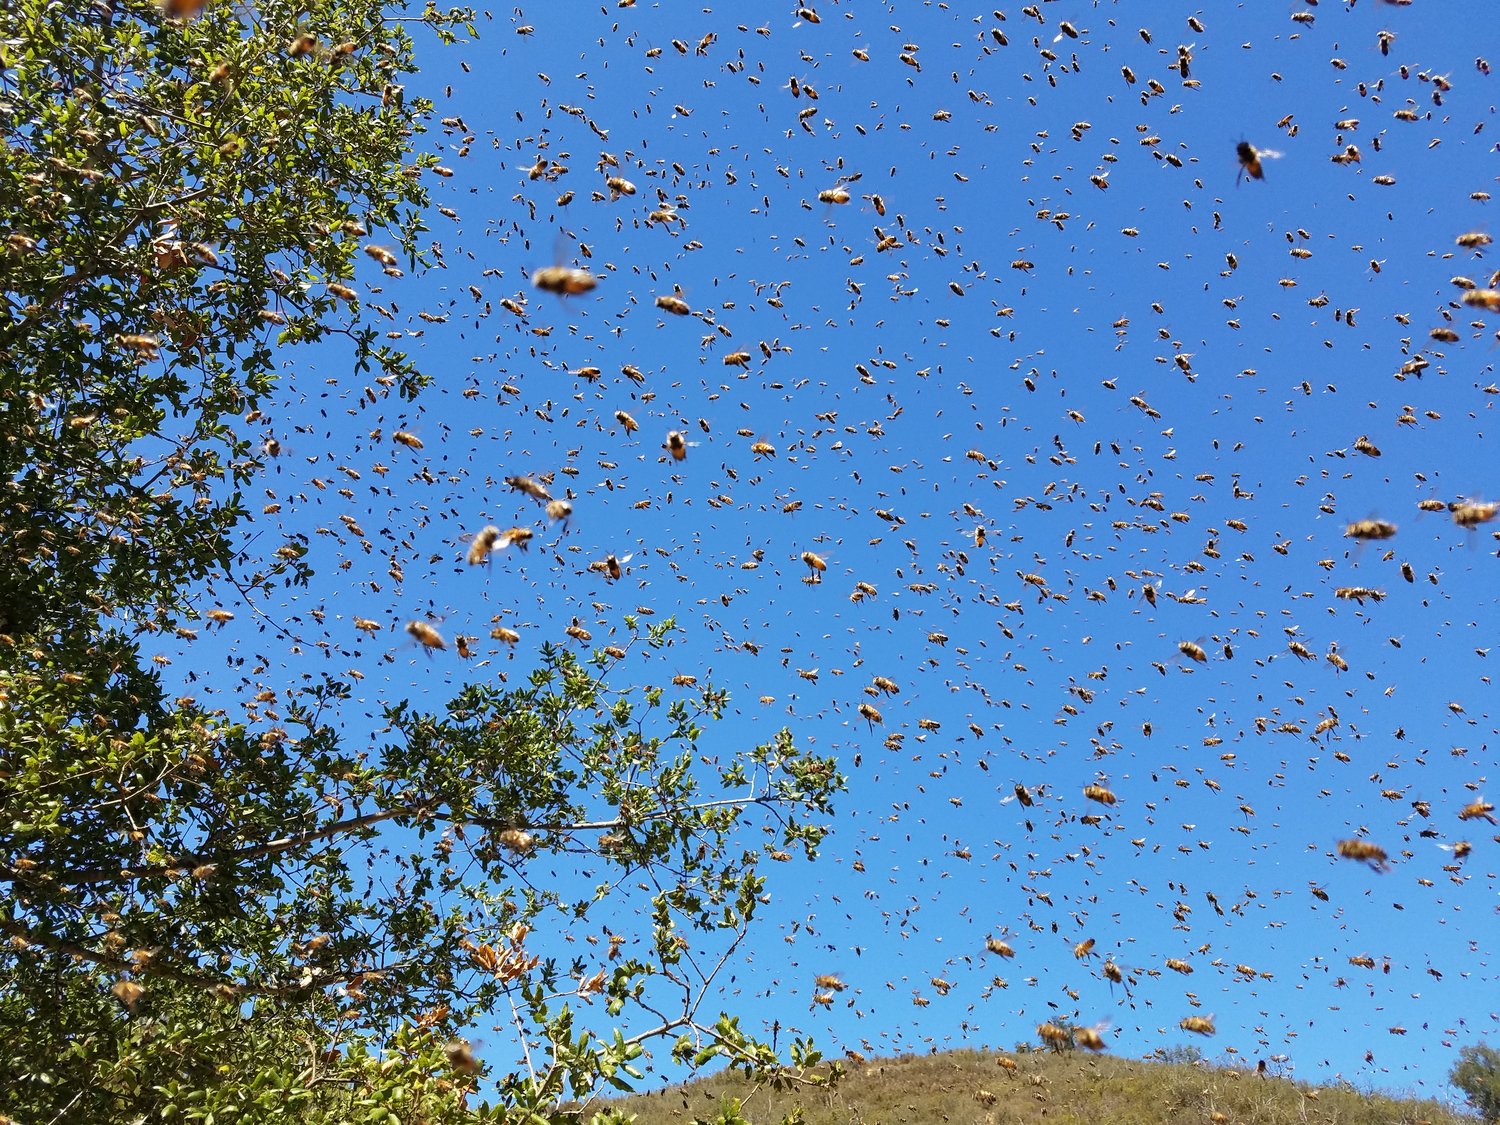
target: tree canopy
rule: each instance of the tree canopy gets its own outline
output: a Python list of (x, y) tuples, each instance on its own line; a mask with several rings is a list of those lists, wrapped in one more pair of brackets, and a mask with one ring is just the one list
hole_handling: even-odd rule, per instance
[[(443, 171), (416, 146), (432, 106), (404, 92), (419, 37), (473, 35), (469, 13), (362, 0), (158, 5), (150, 0), (75, 5), (19, 0), (0, 14), (1, 213), (9, 217), (0, 258), (0, 556), (0, 872), (7, 892), (0, 907), (0, 1111), (27, 1120), (538, 1121), (628, 1081), (645, 1042), (664, 1038), (681, 1061), (777, 1070), (777, 1054), (706, 1004), (765, 893), (764, 863), (815, 854), (842, 780), (833, 761), (798, 748), (788, 730), (757, 747), (711, 757), (699, 745), (727, 696), (695, 681), (663, 686), (637, 679), (636, 656), (673, 643), (674, 623), (625, 619), (628, 642), (585, 655), (547, 645), (523, 685), (470, 684), (436, 712), (392, 701), (373, 737), (348, 715), (351, 683), (323, 672), (256, 696), (242, 714), (169, 689), (142, 640), (226, 627), (233, 615), (213, 604), (211, 581), (250, 594), (308, 580), (306, 542), (247, 538), (245, 492), (276, 451), (258, 427), (286, 389), (278, 373), (289, 346), (344, 337), (353, 376), (370, 396), (417, 397), (425, 377), (366, 320), (353, 266), (368, 256), (392, 279), (424, 266), (425, 176)], [(479, 1058), (463, 1031), (498, 1020), (507, 1047)], [(576, 942), (568, 961), (531, 952), (539, 931)], [(793, 1063), (817, 1061), (808, 1044), (795, 1043)]]
[(1464, 1046), (1448, 1077), (1453, 1086), (1463, 1094), (1467, 1102), (1485, 1122), (1500, 1121), (1500, 1050), (1483, 1043)]

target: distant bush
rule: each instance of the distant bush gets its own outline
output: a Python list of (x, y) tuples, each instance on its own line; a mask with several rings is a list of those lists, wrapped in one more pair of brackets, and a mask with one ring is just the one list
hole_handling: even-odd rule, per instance
[(1488, 1123), (1500, 1122), (1500, 1051), (1483, 1043), (1461, 1049), (1458, 1060), (1449, 1074), (1449, 1082), (1464, 1095), (1469, 1105)]
[(1189, 1044), (1181, 1044), (1157, 1048), (1149, 1058), (1169, 1064), (1181, 1064), (1190, 1065), (1199, 1064), (1205, 1061), (1205, 1057), (1203, 1053), (1197, 1046)]

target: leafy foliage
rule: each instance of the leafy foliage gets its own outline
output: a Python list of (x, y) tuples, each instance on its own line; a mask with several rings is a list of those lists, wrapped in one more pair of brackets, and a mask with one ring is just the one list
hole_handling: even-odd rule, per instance
[(1500, 1051), (1484, 1043), (1461, 1048), (1458, 1060), (1450, 1073), (1450, 1083), (1465, 1096), (1469, 1105), (1487, 1122), (1500, 1121)]
[[(764, 894), (764, 862), (815, 854), (842, 780), (832, 761), (798, 750), (788, 731), (716, 768), (697, 746), (728, 700), (720, 691), (606, 686), (629, 646), (586, 658), (549, 646), (524, 687), (470, 686), (436, 714), (392, 703), (375, 747), (351, 749), (349, 682), (313, 677), (240, 722), (189, 697), (170, 700), (139, 639), (214, 613), (200, 605), (205, 579), (227, 579), (247, 593), (308, 578), (305, 544), (286, 540), (255, 570), (241, 554), (242, 492), (275, 453), (255, 429), (274, 409), (282, 348), (342, 334), (372, 395), (416, 396), (424, 377), (365, 322), (351, 280), (357, 255), (419, 269), (425, 167), (413, 144), (431, 107), (406, 95), (398, 79), (414, 70), (412, 25), (446, 39), (470, 28), (466, 10), (408, 16), (382, 0), (209, 4), (196, 19), (171, 19), (151, 0), (74, 7), (22, 0), (0, 13), (0, 107), (8, 153), (0, 169), (0, 211), (16, 218), (0, 251), (0, 531), (12, 548), (0, 560), (0, 860), (0, 1024), (21, 1030), (0, 1044), (0, 1110), (28, 1120), (349, 1121), (545, 1120), (565, 1098), (584, 1106), (601, 1085), (628, 1090), (648, 1040), (667, 1036), (677, 1057), (779, 1071), (777, 1056), (721, 1013), (700, 1014), (718, 971), (742, 940)], [(498, 1014), (520, 1061), (488, 1069), (458, 1033)], [(673, 624), (627, 627), (644, 650), (671, 644)], [(588, 946), (566, 961), (531, 951), (578, 935)], [(751, 818), (770, 834), (758, 849), (739, 840)]]

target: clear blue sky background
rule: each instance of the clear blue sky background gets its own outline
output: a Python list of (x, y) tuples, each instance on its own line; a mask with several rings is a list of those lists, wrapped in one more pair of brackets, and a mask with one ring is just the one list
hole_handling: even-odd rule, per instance
[[(773, 870), (773, 902), (727, 986), (726, 1005), (860, 1051), (1016, 1044), (1051, 1016), (1109, 1025), (1110, 1050), (1132, 1056), (1192, 1040), (1210, 1055), (1286, 1056), (1298, 1077), (1440, 1093), (1457, 1048), (1497, 1032), (1495, 827), (1456, 812), (1495, 786), (1496, 542), (1417, 502), (1500, 496), (1500, 462), (1490, 438), (1499, 318), (1457, 305), (1456, 274), (1484, 284), (1500, 255), (1475, 256), (1453, 240), (1489, 226), (1497, 177), (1496, 83), (1474, 61), (1500, 47), (1476, 6), (1040, 3), (1041, 18), (961, 4), (819, 4), (816, 24), (779, 5), (538, 5), (493, 13), (475, 44), (427, 50), (420, 92), (463, 125), (423, 138), (455, 173), (433, 189), (458, 218), (431, 217), (444, 268), (392, 282), (372, 264), (359, 282), (437, 381), (416, 409), (360, 406), (363, 383), (338, 347), (296, 357), (270, 428), (286, 449), (268, 486), (284, 509), (262, 527), (310, 534), (320, 582), (264, 612), (297, 632), (318, 608), (336, 649), (302, 666), (246, 612), (223, 639), (271, 685), (307, 671), (357, 669), (366, 711), (406, 694), (439, 706), (465, 678), (521, 677), (538, 645), (578, 618), (601, 644), (638, 605), (679, 619), (681, 643), (629, 671), (655, 683), (685, 672), (732, 690), (734, 713), (703, 744), (723, 757), (790, 724), (800, 740), (838, 754), (851, 784), (823, 859)], [(488, 523), (535, 525), (536, 545), (471, 571), (458, 538)], [(502, 477), (552, 472), (577, 514), (563, 538)], [(478, 635), (476, 658), (429, 657), (401, 639), (401, 623), (431, 610), (446, 634)], [(561, 260), (602, 276), (594, 293), (562, 301), (532, 290), (529, 272)], [(1388, 873), (1334, 857), (1336, 841), (1363, 833), (1392, 854)], [(1344, 526), (1374, 516), (1400, 525), (1394, 540), (1356, 548)], [(1264, 181), (1236, 184), (1240, 139), (1267, 150)], [(849, 986), (828, 1011), (811, 1004), (815, 975), (837, 972)], [(619, 584), (587, 569), (607, 552), (635, 555)], [(1201, 1041), (1178, 1029), (1183, 1016), (1214, 1014), (1219, 1034)], [(487, 638), (493, 615), (523, 632), (515, 654)], [(681, 465), (660, 449), (672, 428), (698, 442)], [(638, 192), (609, 200), (601, 152)], [(678, 289), (695, 317), (669, 317), (652, 300)], [(539, 156), (568, 167), (557, 183), (527, 177)], [(829, 559), (822, 583), (804, 583), (803, 550)], [(1378, 605), (1335, 598), (1352, 584), (1385, 591)], [(391, 631), (361, 642), (353, 616), (380, 619)], [(1112, 809), (1083, 798), (1096, 780), (1119, 795)], [(661, 193), (683, 222), (648, 225)], [(476, 1043), (504, 1056), (505, 1034), (476, 1028)], [(396, 427), (423, 437), (421, 452), (391, 445)], [(991, 934), (1015, 946), (1014, 961), (985, 954)], [(1130, 974), (1128, 988), (1103, 979), (1103, 956)], [(895, 680), (900, 695), (870, 699), (873, 676)], [(1178, 655), (1184, 639), (1207, 650), (1202, 666)], [(1438, 846), (1473, 841), (1463, 865)], [(849, 204), (818, 202), (842, 182)]]

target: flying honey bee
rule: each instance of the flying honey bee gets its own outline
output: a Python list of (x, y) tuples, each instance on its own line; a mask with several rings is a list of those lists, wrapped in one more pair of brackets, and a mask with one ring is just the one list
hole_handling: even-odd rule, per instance
[(751, 447), (751, 452), (757, 457), (775, 457), (777, 453), (776, 446), (762, 440), (753, 443)]
[(1337, 852), (1341, 857), (1369, 863), (1377, 870), (1385, 870), (1388, 866), (1388, 856), (1385, 850), (1371, 842), (1356, 838), (1337, 841)]
[(677, 430), (673, 430), (668, 433), (663, 446), (670, 454), (674, 460), (681, 461), (686, 460), (688, 448), (697, 445), (697, 442), (688, 441), (683, 433)]
[(1208, 658), (1204, 649), (1196, 643), (1184, 640), (1178, 643), (1178, 648), (1181, 653), (1197, 663), (1206, 663)]
[(434, 649), (441, 650), (446, 648), (444, 639), (434, 627), (424, 622), (412, 620), (405, 625), (405, 631), (429, 651)]
[(873, 726), (877, 724), (883, 723), (883, 717), (880, 711), (868, 703), (860, 703), (857, 709), (860, 716)]
[(1014, 791), (1015, 797), (1023, 807), (1031, 807), (1035, 804), (1033, 796), (1026, 786), (1017, 782), (1014, 786)]
[(619, 410), (615, 412), (615, 417), (627, 433), (633, 433), (639, 430), (639, 424), (635, 418), (624, 410)]
[(1495, 806), (1487, 800), (1480, 798), (1463, 807), (1458, 814), (1459, 820), (1483, 819), (1493, 825), (1497, 823), (1494, 814)]
[(505, 477), (504, 483), (513, 490), (521, 492), (541, 503), (548, 503), (552, 498), (547, 488), (542, 484), (530, 477), (521, 475)]
[(1471, 501), (1460, 501), (1450, 505), (1452, 518), (1455, 524), (1466, 529), (1471, 529), (1495, 519), (1500, 513), (1500, 502), (1482, 503)]
[(603, 559), (590, 564), (590, 569), (597, 570), (605, 574), (610, 581), (618, 581), (624, 573), (624, 566), (633, 558), (633, 554), (627, 554), (622, 557), (617, 557), (611, 553)]
[(488, 525), (475, 535), (467, 553), (467, 561), (470, 566), (475, 566), (487, 560), (494, 549), (500, 536), (499, 527)]
[(1086, 1050), (1098, 1052), (1106, 1049), (1106, 1045), (1100, 1032), (1109, 1025), (1105, 1024), (1094, 1027), (1073, 1027), (1073, 1033), (1074, 1041), (1077, 1046)]
[(677, 316), (687, 316), (691, 314), (691, 306), (678, 294), (665, 294), (655, 297), (655, 305), (662, 310)]
[(1098, 784), (1092, 784), (1084, 788), (1083, 793), (1086, 798), (1111, 807), (1117, 803), (1117, 797), (1110, 789)]
[(580, 295), (595, 289), (598, 280), (587, 270), (562, 266), (548, 266), (535, 270), (532, 274), (532, 281), (534, 288), (560, 296)]
[(548, 501), (545, 509), (549, 522), (556, 523), (561, 522), (566, 530), (567, 525), (573, 514), (573, 505), (568, 499), (554, 499)]
[(811, 551), (803, 551), (800, 556), (801, 560), (809, 567), (810, 575), (807, 580), (813, 582), (821, 582), (823, 573), (827, 570), (827, 560)]
[(1398, 530), (1395, 524), (1385, 521), (1372, 519), (1353, 522), (1347, 525), (1344, 533), (1345, 537), (1360, 540), (1384, 540), (1394, 537)]
[(1500, 312), (1500, 289), (1490, 288), (1476, 288), (1465, 292), (1462, 299), (1464, 304), (1491, 312)]
[(1246, 174), (1256, 180), (1262, 180), (1264, 176), (1262, 159), (1277, 158), (1282, 154), (1271, 150), (1259, 150), (1247, 141), (1242, 140), (1235, 146), (1240, 167), (1236, 182), (1237, 186)]
[(1082, 960), (1090, 957), (1097, 941), (1091, 937), (1076, 944), (1073, 951), (1075, 958)]
[(418, 450), (424, 448), (424, 443), (414, 434), (399, 430), (392, 433), (392, 440), (397, 443), (410, 448)]
[(519, 642), (520, 634), (515, 630), (508, 627), (498, 625), (491, 629), (490, 635), (492, 639), (497, 640), (507, 645), (514, 645)]
[(1001, 957), (1010, 958), (1015, 958), (1015, 950), (1005, 941), (999, 938), (989, 937), (985, 943), (987, 951)]
[(1043, 1023), (1037, 1027), (1037, 1033), (1044, 1045), (1056, 1052), (1060, 1053), (1069, 1048), (1073, 1043), (1073, 1037), (1067, 1029), (1051, 1023)]
[(524, 551), (528, 549), (534, 534), (532, 529), (518, 526), (509, 528), (499, 533), (496, 541), (495, 550), (503, 550), (513, 545)]
[(1216, 1032), (1213, 1016), (1187, 1016), (1180, 1021), (1179, 1026), (1184, 1030), (1206, 1036), (1213, 1036)]
[(388, 267), (396, 265), (398, 259), (395, 254), (385, 247), (373, 244), (367, 244), (363, 248), (365, 254), (382, 265)]

